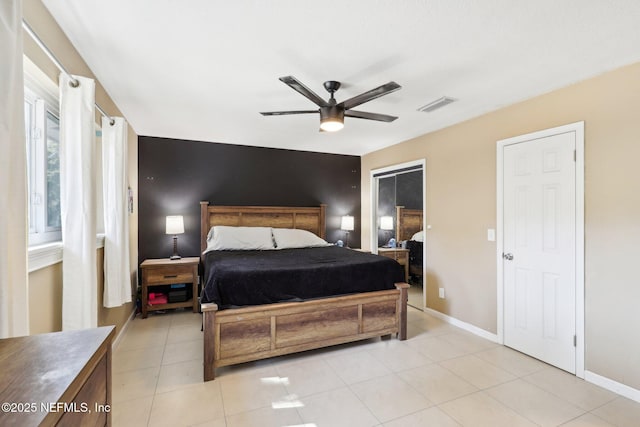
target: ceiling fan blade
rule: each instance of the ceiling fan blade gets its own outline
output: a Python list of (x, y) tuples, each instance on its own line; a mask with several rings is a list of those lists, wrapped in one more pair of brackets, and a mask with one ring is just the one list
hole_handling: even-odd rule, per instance
[(344, 112), (345, 117), (351, 117), (379, 121), (387, 122), (391, 122), (397, 119), (399, 117), (387, 115), (374, 113), (365, 112), (350, 110)]
[(284, 115), (305, 114), (318, 113), (318, 110), (300, 110), (296, 111), (285, 111), (263, 112), (259, 112), (264, 116), (273, 116)]
[(345, 109), (349, 109), (364, 103), (385, 95), (393, 92), (401, 88), (402, 86), (392, 81), (388, 83), (344, 101), (341, 103)]
[(293, 76), (286, 76), (278, 79), (280, 80), (304, 96), (313, 102), (317, 105), (321, 107), (328, 106), (328, 103), (324, 100), (318, 95), (304, 85)]

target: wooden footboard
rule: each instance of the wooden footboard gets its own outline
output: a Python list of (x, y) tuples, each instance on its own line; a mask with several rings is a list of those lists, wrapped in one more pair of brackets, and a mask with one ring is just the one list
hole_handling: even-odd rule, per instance
[(405, 340), (407, 333), (407, 291), (409, 284), (396, 282), (396, 289), (363, 293), (303, 302), (273, 304), (218, 311), (217, 304), (202, 304), (204, 320), (204, 381), (214, 380), (215, 368), (230, 365), (345, 343), (395, 333), (400, 340)]

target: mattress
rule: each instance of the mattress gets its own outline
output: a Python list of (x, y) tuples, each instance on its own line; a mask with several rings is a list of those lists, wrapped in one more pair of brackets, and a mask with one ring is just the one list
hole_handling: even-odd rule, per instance
[(216, 303), (220, 309), (283, 302), (299, 301), (357, 293), (393, 289), (395, 283), (404, 281), (404, 270), (395, 260), (380, 256), (335, 246), (309, 248), (256, 251), (211, 251), (206, 254), (204, 260), (204, 281), (201, 296), (201, 303)]

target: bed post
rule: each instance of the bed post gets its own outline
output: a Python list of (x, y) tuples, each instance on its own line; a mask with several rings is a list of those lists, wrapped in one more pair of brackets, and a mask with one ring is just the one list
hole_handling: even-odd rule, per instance
[(399, 319), (398, 340), (407, 340), (407, 312), (408, 292), (408, 288), (410, 287), (407, 283), (401, 282), (399, 283), (395, 283), (395, 287), (400, 291), (399, 296), (399, 311), (398, 315)]
[(326, 239), (326, 209), (327, 205), (325, 204), (320, 204), (320, 223), (319, 225), (320, 229), (320, 233), (319, 237), (323, 239)]
[(399, 246), (401, 240), (408, 240), (411, 236), (410, 236), (406, 239), (405, 239), (403, 235), (404, 229), (403, 231), (404, 226), (402, 218), (402, 210), (406, 207), (402, 206), (396, 206), (396, 229), (395, 227), (396, 234), (395, 238)]
[(200, 253), (204, 252), (206, 248), (207, 243), (206, 241), (206, 237), (208, 233), (208, 211), (209, 201), (200, 201), (201, 213), (201, 217), (200, 222), (201, 226), (200, 241), (201, 246)]
[(206, 303), (201, 306), (203, 314), (204, 355), (203, 378), (205, 382), (215, 379), (215, 360), (216, 342), (215, 317), (218, 307), (215, 303)]

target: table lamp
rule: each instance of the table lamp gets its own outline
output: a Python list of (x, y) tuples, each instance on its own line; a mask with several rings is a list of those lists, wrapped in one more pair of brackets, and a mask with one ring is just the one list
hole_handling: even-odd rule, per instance
[(348, 239), (349, 237), (349, 231), (353, 231), (354, 229), (354, 217), (352, 216), (346, 215), (348, 216), (342, 216), (341, 221), (341, 226), (340, 228), (346, 232), (345, 243), (345, 245), (348, 249), (349, 245)]
[(393, 218), (392, 216), (384, 216), (380, 217), (380, 229), (384, 231), (385, 231), (385, 235), (387, 235), (386, 232), (391, 231), (394, 229)]
[(173, 215), (169, 216), (166, 216), (166, 234), (173, 234), (173, 254), (170, 258), (170, 260), (177, 260), (182, 258), (177, 251), (177, 234), (181, 234), (184, 233), (184, 224), (182, 215)]

